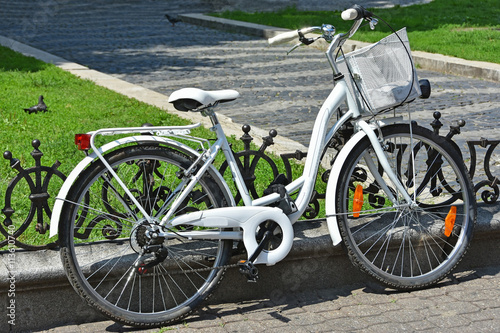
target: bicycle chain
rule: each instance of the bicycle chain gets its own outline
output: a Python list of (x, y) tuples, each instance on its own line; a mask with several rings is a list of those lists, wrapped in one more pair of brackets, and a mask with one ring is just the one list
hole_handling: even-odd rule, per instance
[[(219, 266), (215, 267), (205, 268), (201, 268), (188, 270), (176, 271), (171, 272), (167, 272), (167, 274), (172, 275), (185, 274), (192, 273), (209, 271), (218, 269), (222, 269), (235, 268), (239, 266), (238, 264), (229, 264), (227, 265)], [(144, 274), (147, 275), (151, 275), (149, 274)]]

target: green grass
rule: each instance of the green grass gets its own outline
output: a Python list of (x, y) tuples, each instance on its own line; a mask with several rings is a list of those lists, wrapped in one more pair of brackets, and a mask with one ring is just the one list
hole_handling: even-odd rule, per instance
[[(89, 81), (82, 80), (54, 66), (29, 57), (25, 57), (4, 47), (0, 47), (0, 148), (2, 152), (8, 150), (12, 152), (13, 157), (19, 159), (24, 168), (33, 167), (35, 163), (30, 154), (33, 149), (31, 141), (38, 138), (41, 142), (40, 150), (43, 152), (42, 165), (51, 166), (57, 159), (62, 163), (59, 170), (68, 175), (71, 170), (85, 155), (74, 146), (74, 134), (91, 131), (103, 127), (126, 126), (139, 126), (146, 122), (161, 125), (179, 125), (187, 122), (154, 107), (98, 86)], [(25, 218), (30, 205), (28, 188), (23, 180), (14, 190), (12, 207), (17, 211), (13, 216), (14, 224), (18, 226)], [(3, 198), (9, 181), (17, 175), (16, 171), (10, 168), (7, 159), (0, 163), (0, 197)], [(43, 95), (50, 110), (46, 113), (28, 114), (22, 109), (37, 103), (38, 95)], [(47, 235), (41, 235), (29, 229), (20, 241), (30, 244), (41, 243), (47, 240)], [(62, 183), (56, 180), (49, 190), (51, 197), (48, 203), (53, 204), (53, 199)], [(210, 134), (205, 128), (196, 134)], [(44, 215), (44, 220), (48, 223), (48, 217)], [(4, 207), (3, 199), (0, 208)], [(4, 239), (0, 234), (0, 242)], [(4, 220), (3, 215), (0, 221)]]
[[(500, 63), (500, 6), (497, 0), (472, 1), (468, 0), (436, 0), (427, 4), (381, 9), (371, 9), (374, 13), (386, 21), (396, 30), (407, 26), (410, 43), (413, 50), (444, 54), (465, 59)], [(325, 23), (334, 25), (338, 32), (346, 32), (353, 22), (344, 22), (340, 17), (340, 12), (324, 11), (299, 11), (292, 7), (275, 13), (263, 12), (254, 13), (234, 12), (226, 12), (212, 15), (231, 19), (293, 29), (309, 26), (316, 26)], [(361, 28), (352, 39), (368, 42), (375, 42), (386, 36), (391, 30), (381, 21), (373, 32), (367, 27)]]
[[(0, 150), (12, 152), (13, 157), (19, 159), (23, 168), (35, 167), (35, 163), (30, 154), (33, 149), (31, 141), (38, 138), (41, 142), (40, 150), (44, 153), (41, 164), (49, 167), (57, 160), (61, 161), (60, 171), (67, 175), (85, 155), (76, 149), (74, 142), (74, 134), (109, 127), (139, 126), (147, 122), (157, 125), (185, 125), (187, 121), (158, 108), (127, 97), (97, 85), (90, 81), (81, 79), (52, 65), (22, 55), (4, 47), (0, 47)], [(14, 190), (12, 207), (17, 211), (13, 216), (14, 225), (18, 227), (25, 219), (30, 208), (29, 187), (20, 183)], [(8, 184), (18, 173), (10, 168), (7, 160), (0, 159), (0, 210), (5, 206), (4, 198)], [(43, 244), (49, 241), (48, 234), (41, 235), (34, 231), (33, 223), (19, 240), (28, 244)], [(22, 109), (36, 104), (39, 95), (43, 95), (50, 111), (44, 113), (28, 114)], [(62, 182), (56, 179), (49, 190), (50, 195), (49, 204), (51, 208)], [(194, 136), (214, 139), (214, 133), (204, 127), (191, 131)], [(256, 176), (265, 180), (258, 184), (260, 194), (268, 184), (268, 171), (264, 167)], [(232, 137), (233, 151), (243, 150), (243, 142)], [(7, 229), (3, 223), (5, 216), (0, 214), (0, 228)], [(274, 157), (276, 164), (284, 171), (280, 158)], [(294, 165), (295, 174), (299, 174), (302, 166)], [(222, 156), (216, 161), (219, 166), (222, 162)], [(44, 222), (50, 222), (48, 217), (45, 213)], [(0, 241), (5, 240), (4, 236), (0, 234)], [(105, 137), (108, 141), (116, 137)]]

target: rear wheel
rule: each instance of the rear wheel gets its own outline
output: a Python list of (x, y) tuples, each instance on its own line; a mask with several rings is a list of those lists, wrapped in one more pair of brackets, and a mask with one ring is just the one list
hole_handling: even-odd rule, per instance
[[(406, 190), (415, 202), (413, 206), (407, 205), (395, 186), (384, 173), (378, 162), (369, 140), (365, 138), (356, 145), (350, 154), (351, 158), (344, 164), (340, 173), (342, 179), (337, 190), (336, 201), (337, 212), (346, 212), (339, 216), (339, 227), (351, 261), (357, 266), (389, 287), (399, 289), (410, 289), (421, 288), (435, 283), (445, 277), (455, 267), (467, 250), (471, 238), (476, 217), (476, 204), (471, 182), (463, 162), (456, 151), (449, 142), (426, 129), (413, 124), (410, 135), (410, 125), (385, 126), (382, 130), (386, 155), (393, 170)], [(396, 201), (391, 201), (373, 175), (377, 172), (381, 174)]]
[[(153, 217), (153, 222), (147, 221), (141, 212), (99, 160), (94, 161), (79, 177), (71, 188), (68, 199), (64, 206), (60, 229), (61, 254), (66, 272), (74, 288), (88, 303), (115, 321), (134, 326), (147, 327), (161, 326), (180, 319), (188, 314), (210, 295), (223, 277), (224, 269), (218, 268), (226, 263), (230, 256), (232, 242), (227, 240), (190, 240), (182, 237), (154, 238), (152, 230), (161, 230), (158, 224), (177, 195), (175, 190), (181, 181), (181, 173), (192, 165), (192, 158), (172, 149), (151, 145), (140, 145), (122, 148), (106, 155), (106, 159), (116, 173), (147, 213)], [(230, 195), (207, 171), (174, 216), (194, 211), (226, 206)], [(168, 231), (178, 232), (190, 228), (187, 226)]]

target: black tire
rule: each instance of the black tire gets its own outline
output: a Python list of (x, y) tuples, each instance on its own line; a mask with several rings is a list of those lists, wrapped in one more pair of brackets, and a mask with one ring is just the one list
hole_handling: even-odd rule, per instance
[[(410, 125), (392, 125), (382, 129), (387, 156), (392, 168), (405, 188), (417, 204), (413, 207), (402, 207), (398, 204), (405, 202), (387, 176), (382, 173), (383, 178), (396, 199), (396, 209), (375, 180), (366, 163), (369, 157), (381, 171), (368, 138), (364, 138), (355, 146), (340, 173), (342, 178), (337, 189), (336, 200), (337, 212), (350, 212), (339, 215), (339, 227), (351, 261), (358, 267), (390, 288), (408, 290), (426, 287), (436, 283), (448, 275), (456, 266), (468, 249), (476, 219), (476, 203), (472, 184), (464, 163), (452, 145), (443, 138), (426, 129), (416, 125), (412, 125), (412, 137), (410, 142)], [(359, 184), (363, 190), (362, 208), (357, 208), (359, 218), (353, 214), (353, 196)], [(450, 225), (451, 234), (445, 234), (445, 220), (448, 215), (452, 216), (451, 207), (456, 207), (457, 211), (454, 225)]]
[[(88, 304), (115, 321), (137, 327), (158, 327), (177, 321), (190, 313), (213, 292), (222, 279), (225, 269), (216, 268), (228, 263), (233, 241), (207, 240), (190, 240), (178, 237), (159, 240), (148, 237), (147, 228), (151, 226), (100, 161), (96, 160), (84, 170), (72, 186), (64, 207), (59, 230), (61, 243), (61, 255), (66, 273), (72, 285)], [(106, 160), (149, 214), (155, 217), (155, 224), (163, 217), (157, 215), (160, 207), (167, 202), (172, 202), (169, 197), (180, 181), (178, 172), (186, 169), (192, 164), (193, 158), (170, 148), (142, 144), (119, 149), (106, 155)], [(175, 216), (192, 211), (227, 206), (229, 195), (221, 184), (216, 182), (209, 171), (200, 180)], [(158, 263), (148, 266), (154, 258), (159, 258), (163, 254), (163, 259)], [(148, 247), (151, 253), (138, 254)]]

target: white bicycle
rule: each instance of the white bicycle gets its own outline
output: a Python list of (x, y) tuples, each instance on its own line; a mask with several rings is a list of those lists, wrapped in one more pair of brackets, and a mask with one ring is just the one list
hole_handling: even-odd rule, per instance
[[(76, 144), (88, 154), (69, 175), (59, 193), (52, 213), (51, 236), (58, 233), (63, 264), (71, 284), (87, 303), (114, 320), (129, 325), (144, 327), (162, 326), (185, 317), (214, 291), (228, 267), (237, 267), (250, 280), (255, 280), (258, 273), (257, 264), (275, 265), (289, 253), (294, 239), (293, 225), (307, 208), (323, 153), (341, 132), (351, 132), (334, 161), (328, 181), (325, 204), (327, 225), (334, 245), (344, 242), (350, 258), (355, 265), (390, 288), (408, 290), (430, 286), (445, 277), (458, 263), (468, 248), (476, 218), (476, 203), (471, 182), (463, 162), (452, 144), (429, 130), (410, 122), (392, 124), (402, 118), (380, 119), (375, 116), (409, 102), (421, 94), (404, 30), (395, 33), (376, 44), (335, 59), (337, 50), (355, 33), (365, 19), (374, 27), (377, 21), (372, 14), (358, 5), (341, 13), (344, 20), (355, 20), (348, 33), (336, 34), (332, 25), (302, 29), (273, 37), (271, 44), (299, 38), (301, 44), (310, 44), (319, 38), (331, 43), (326, 54), (333, 70), (335, 85), (317, 115), (302, 176), (289, 183), (274, 180), (267, 195), (252, 200), (214, 109), (218, 104), (236, 99), (240, 95), (234, 90), (209, 91), (191, 88), (174, 91), (169, 100), (180, 111), (200, 111), (211, 120), (217, 138), (214, 142), (190, 136), (190, 130), (198, 126), (117, 128), (103, 129), (76, 136)], [(213, 165), (215, 157), (222, 151), (244, 205), (236, 207), (231, 188)], [(246, 258), (236, 262), (229, 261), (236, 243), (244, 244)], [(99, 135), (123, 135), (110, 143), (97, 148), (95, 140)], [(335, 114), (339, 118), (332, 127), (327, 124)], [(314, 31), (322, 33), (311, 37), (304, 35)]]

